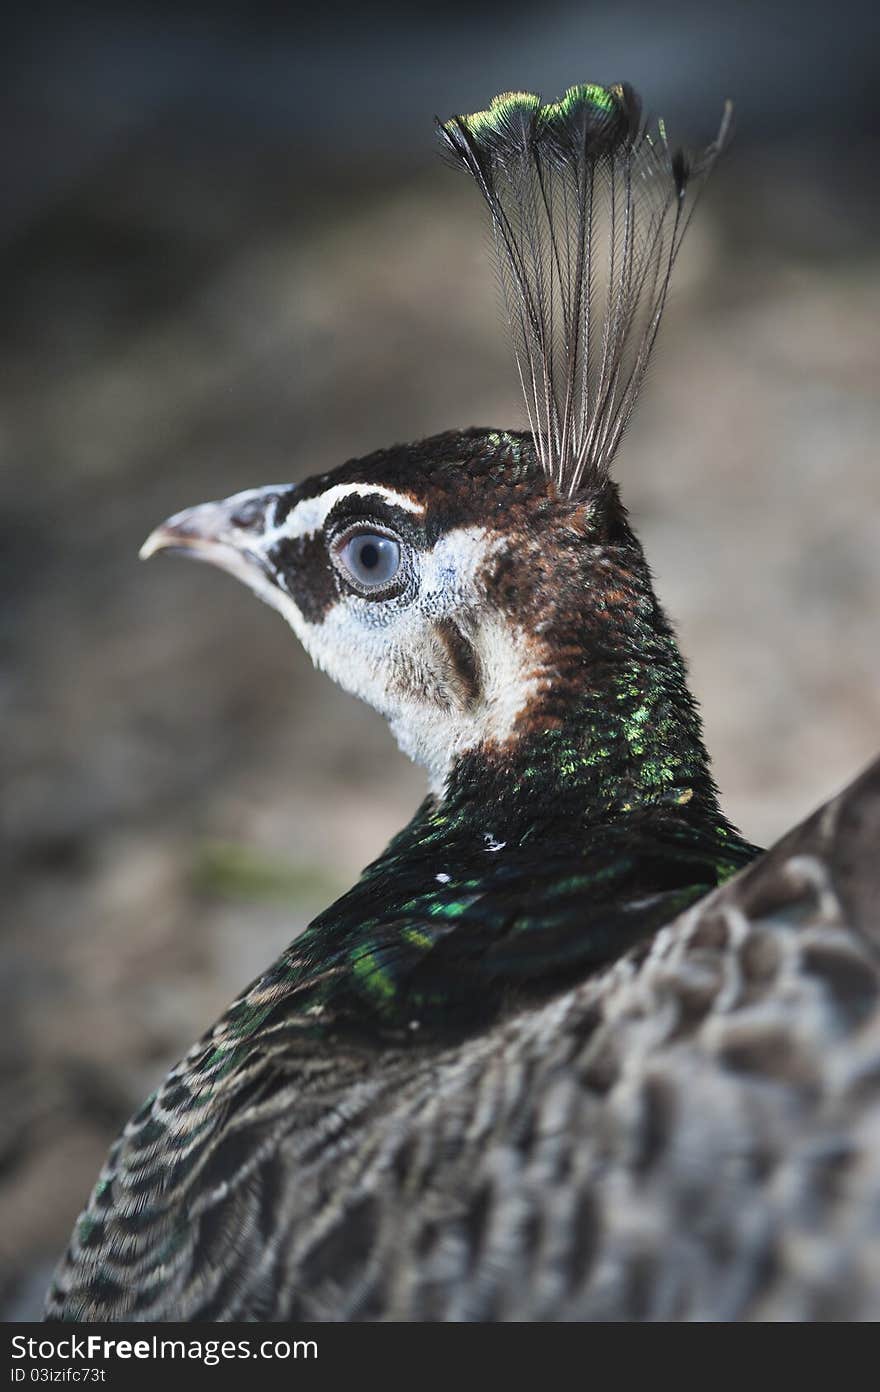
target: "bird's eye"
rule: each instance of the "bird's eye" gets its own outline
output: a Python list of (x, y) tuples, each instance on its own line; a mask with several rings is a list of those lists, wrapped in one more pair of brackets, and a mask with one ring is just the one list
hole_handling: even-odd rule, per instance
[(394, 538), (377, 532), (361, 531), (344, 538), (336, 550), (337, 562), (346, 577), (354, 581), (357, 588), (365, 593), (384, 591), (396, 580), (401, 567), (401, 546)]

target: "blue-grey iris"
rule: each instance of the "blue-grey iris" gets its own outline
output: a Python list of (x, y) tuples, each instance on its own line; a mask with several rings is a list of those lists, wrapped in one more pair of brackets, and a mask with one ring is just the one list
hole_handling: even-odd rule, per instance
[(399, 571), (401, 560), (401, 549), (399, 543), (389, 536), (371, 532), (354, 533), (341, 547), (338, 554), (343, 565), (360, 588), (368, 590), (384, 588), (393, 580)]

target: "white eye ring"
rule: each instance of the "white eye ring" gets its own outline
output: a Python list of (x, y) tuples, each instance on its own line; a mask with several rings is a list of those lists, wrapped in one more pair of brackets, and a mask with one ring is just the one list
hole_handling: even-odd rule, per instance
[(333, 547), (333, 556), (340, 573), (360, 594), (379, 597), (387, 593), (395, 584), (401, 572), (402, 560), (402, 548), (400, 542), (393, 536), (368, 527), (363, 527), (345, 533)]

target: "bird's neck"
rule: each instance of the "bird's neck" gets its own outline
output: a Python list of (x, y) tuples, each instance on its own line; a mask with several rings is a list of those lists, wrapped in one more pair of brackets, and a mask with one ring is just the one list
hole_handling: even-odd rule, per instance
[(557, 591), (542, 608), (531, 630), (540, 636), (542, 669), (530, 685), (533, 697), (504, 741), (488, 739), (456, 757), (441, 793), (431, 796), (347, 894), (322, 915), (290, 949), (315, 1002), (404, 1032), (416, 1021), (420, 1038), (488, 1018), (513, 998), (558, 987), (608, 963), (745, 864), (756, 854), (720, 814), (696, 709), (673, 633), (657, 602), (637, 542), (625, 531), (621, 544), (574, 548), (567, 578), (557, 550), (554, 556)]
[(365, 1009), (395, 1030), (417, 1020), (420, 1040), (487, 1018), (511, 1000), (550, 990), (606, 965), (747, 863), (756, 853), (724, 818), (718, 806), (695, 706), (687, 690), (684, 669), (668, 626), (659, 625), (641, 649), (593, 667), (589, 681), (575, 661), (546, 692), (549, 705), (533, 710), (531, 725), (503, 749), (476, 749), (456, 760), (442, 797), (430, 796), (350, 892), (312, 927), (319, 949), (314, 961), (325, 976), (329, 949), (338, 968), (337, 987), (357, 1015)]
[(464, 833), (469, 828), (499, 842), (553, 835), (563, 821), (570, 835), (631, 816), (663, 816), (673, 811), (689, 823), (716, 822), (721, 816), (694, 706), (685, 687), (677, 689), (663, 671), (642, 672), (635, 665), (609, 680), (606, 694), (583, 693), (573, 706), (570, 719), (534, 730), (503, 752), (477, 750), (461, 758), (452, 770), (443, 797), (436, 801), (436, 815)]
[(564, 824), (581, 831), (629, 816), (664, 816), (670, 812), (693, 825), (717, 825), (721, 818), (697, 708), (688, 688), (685, 666), (673, 632), (655, 596), (638, 544), (629, 538), (626, 549), (603, 548), (590, 555), (586, 570), (569, 589), (575, 600), (557, 602), (545, 627), (545, 678), (505, 744), (487, 743), (461, 756), (453, 766), (437, 804), (437, 813), (451, 825), (479, 827), (499, 840), (533, 839)]

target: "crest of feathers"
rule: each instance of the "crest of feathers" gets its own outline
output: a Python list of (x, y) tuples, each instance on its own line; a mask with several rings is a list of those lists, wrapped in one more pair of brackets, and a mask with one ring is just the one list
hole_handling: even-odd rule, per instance
[(447, 154), (472, 174), (490, 210), (500, 275), (528, 417), (543, 469), (570, 496), (583, 486), (601, 487), (633, 409), (659, 326), (673, 265), (697, 195), (727, 139), (732, 109), (727, 104), (716, 140), (697, 158), (669, 148), (664, 123), (642, 124), (640, 99), (627, 84), (607, 88), (588, 84), (570, 88), (560, 101), (544, 106), (534, 93), (506, 93), (495, 98), (486, 112), (454, 117), (438, 127)]

